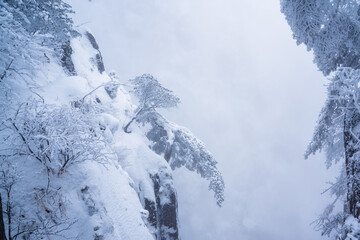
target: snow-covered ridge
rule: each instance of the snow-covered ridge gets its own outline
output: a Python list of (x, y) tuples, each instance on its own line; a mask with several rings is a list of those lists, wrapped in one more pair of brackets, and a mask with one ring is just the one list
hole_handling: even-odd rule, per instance
[[(0, 182), (1, 206), (6, 214), (0, 218), (0, 230), (5, 229), (6, 240), (21, 236), (25, 239), (60, 239), (64, 238), (87, 239), (180, 239), (178, 232), (177, 205), (176, 192), (173, 185), (172, 169), (182, 166), (196, 172), (210, 181), (210, 189), (214, 191), (217, 202), (220, 206), (223, 200), (224, 184), (213, 157), (197, 139), (187, 130), (169, 122), (153, 109), (131, 125), (131, 133), (126, 133), (123, 128), (133, 117), (137, 107), (131, 96), (132, 87), (129, 82), (120, 80), (114, 72), (107, 74), (96, 40), (88, 30), (77, 30), (77, 34), (64, 46), (60, 60), (57, 51), (41, 45), (41, 41), (28, 46), (25, 56), (10, 47), (7, 52), (2, 51), (0, 73), (6, 73), (0, 84), (2, 114), (0, 118)], [(30, 35), (25, 31), (16, 33), (10, 31), (13, 26), (9, 24), (8, 28), (2, 28), (0, 43), (8, 43), (12, 36), (20, 38), (28, 37), (30, 43), (35, 37)], [(0, 17), (16, 22), (7, 5), (2, 3), (5, 7), (0, 10)], [(21, 68), (25, 77), (21, 77), (12, 70), (15, 67)], [(10, 56), (13, 60), (10, 67), (6, 56)]]

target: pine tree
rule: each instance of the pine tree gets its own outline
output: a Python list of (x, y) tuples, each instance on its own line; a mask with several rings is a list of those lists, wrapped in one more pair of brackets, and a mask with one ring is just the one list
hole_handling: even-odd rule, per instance
[(33, 80), (33, 74), (44, 62), (48, 62), (54, 58), (63, 63), (69, 65), (68, 60), (68, 56), (71, 51), (69, 44), (70, 38), (79, 35), (73, 28), (73, 22), (68, 14), (72, 13), (71, 6), (60, 0), (6, 0), (0, 2), (0, 83), (8, 84), (4, 80), (10, 76), (22, 79), (28, 84), (36, 85)]
[[(359, 129), (360, 119), (359, 97), (360, 65), (360, 6), (357, 0), (334, 1), (324, 0), (281, 0), (282, 10), (293, 32), (293, 36), (297, 40), (297, 44), (306, 44), (308, 51), (312, 50), (314, 54), (314, 61), (325, 76), (331, 76), (328, 88), (328, 98), (320, 114), (319, 120), (312, 140), (305, 154), (306, 158), (311, 154), (324, 150), (327, 157), (327, 168), (339, 161), (343, 161), (343, 168), (336, 182), (332, 184), (329, 190), (335, 197), (334, 202), (329, 205), (317, 221), (319, 230), (324, 234), (333, 235), (337, 239), (347, 239), (347, 237), (360, 237), (359, 223), (360, 211), (360, 133)], [(343, 201), (343, 210), (333, 214), (337, 201)]]
[(130, 133), (128, 130), (129, 127), (134, 120), (139, 120), (148, 113), (154, 111), (158, 108), (167, 108), (176, 107), (180, 100), (179, 98), (174, 95), (171, 91), (161, 86), (157, 79), (149, 74), (143, 74), (143, 75), (134, 79), (130, 80), (131, 83), (134, 87), (132, 92), (138, 100), (139, 102), (138, 106), (135, 111), (134, 115), (124, 128), (125, 133)]

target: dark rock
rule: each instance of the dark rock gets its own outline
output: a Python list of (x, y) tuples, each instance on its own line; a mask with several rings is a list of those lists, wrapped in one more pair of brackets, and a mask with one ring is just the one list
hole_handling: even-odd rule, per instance
[(71, 58), (73, 51), (70, 44), (70, 41), (68, 41), (61, 46), (62, 50), (61, 64), (64, 70), (67, 74), (72, 76), (76, 75), (76, 72), (75, 67)]
[(163, 222), (164, 226), (166, 226), (170, 228), (177, 229), (177, 210), (176, 212), (177, 206), (177, 202), (175, 192), (171, 192), (170, 198), (170, 202), (169, 204), (165, 204), (162, 206), (162, 210)]
[(87, 207), (88, 212), (89, 216), (93, 216), (94, 214), (98, 212), (98, 208), (97, 210), (95, 202), (94, 200), (89, 192), (89, 187), (87, 186), (81, 189), (81, 197)]
[(144, 208), (149, 212), (149, 216), (148, 219), (149, 224), (155, 228), (157, 228), (157, 212), (155, 202), (152, 201), (146, 198), (145, 199), (145, 204)]
[(98, 54), (96, 54), (96, 60), (98, 71), (101, 73), (105, 71), (105, 69), (102, 57), (100, 52), (100, 50)]
[(87, 32), (85, 34), (91, 44), (93, 48), (97, 50), (98, 52), (95, 57), (95, 61), (97, 66), (98, 71), (101, 73), (105, 71), (105, 69), (102, 56), (97, 43), (94, 36), (91, 33)]
[(224, 191), (225, 185), (221, 174), (217, 168), (217, 162), (213, 156), (205, 147), (203, 143), (199, 140), (188, 130), (184, 128), (173, 128), (171, 124), (162, 116), (154, 111), (152, 111), (138, 121), (143, 124), (148, 123), (151, 125), (150, 129), (147, 129), (146, 136), (151, 142), (149, 148), (165, 159), (173, 170), (184, 166), (189, 170), (198, 173), (203, 178), (209, 180), (209, 190), (214, 191), (215, 195), (214, 195), (218, 205), (220, 206), (224, 200)]
[(150, 122), (153, 126), (146, 134), (147, 138), (152, 141), (152, 143), (151, 150), (152, 150), (159, 155), (160, 155), (164, 154), (165, 161), (169, 161), (170, 157), (168, 150), (171, 147), (168, 142), (169, 136), (168, 138), (168, 133), (165, 129), (164, 126), (162, 126), (158, 124), (157, 125), (155, 121)]
[(117, 97), (118, 85), (110, 83), (108, 84), (104, 87), (107, 93), (110, 97), (111, 99), (115, 99)]
[(85, 33), (93, 48), (97, 50), (99, 50), (99, 47), (94, 37), (91, 33), (87, 32)]
[[(166, 174), (164, 175), (160, 170), (159, 174), (151, 176), (154, 186), (154, 190), (156, 202), (157, 231), (157, 239), (164, 240), (178, 240), (179, 238), (178, 228), (177, 209), (177, 200), (175, 190), (171, 184), (164, 184), (164, 182), (168, 182), (168, 178), (172, 178), (171, 175)], [(166, 199), (166, 203), (162, 202), (162, 199)], [(163, 189), (160, 191), (160, 187)]]
[(104, 240), (104, 236), (102, 235), (95, 234), (94, 240)]
[(82, 194), (83, 193), (86, 193), (89, 189), (88, 185), (87, 187), (86, 185), (85, 187), (81, 189)]

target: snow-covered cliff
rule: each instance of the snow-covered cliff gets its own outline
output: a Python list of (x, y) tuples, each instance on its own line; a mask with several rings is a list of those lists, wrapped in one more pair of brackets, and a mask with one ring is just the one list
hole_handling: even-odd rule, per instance
[[(86, 29), (73, 29), (70, 22), (63, 23), (70, 28), (67, 34), (59, 36), (50, 30), (42, 29), (31, 31), (34, 23), (29, 18), (31, 14), (31, 1), (0, 2), (0, 92), (0, 197), (3, 215), (0, 215), (0, 239), (15, 239), (19, 237), (26, 239), (60, 239), (64, 237), (78, 239), (159, 239), (163, 240), (178, 239), (177, 199), (172, 177), (172, 170), (183, 166), (209, 180), (209, 189), (213, 191), (218, 205), (223, 202), (224, 184), (214, 159), (201, 142), (188, 130), (168, 121), (154, 109), (149, 110), (130, 125), (128, 133), (123, 129), (134, 117), (139, 101), (132, 93), (135, 87), (131, 82), (120, 79), (115, 72), (107, 73), (99, 47), (93, 35)], [(58, 21), (52, 14), (62, 15), (70, 7), (59, 1), (54, 1), (61, 6), (42, 19)]]

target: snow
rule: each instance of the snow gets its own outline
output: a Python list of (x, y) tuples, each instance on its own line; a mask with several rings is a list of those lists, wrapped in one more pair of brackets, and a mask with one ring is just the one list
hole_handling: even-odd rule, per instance
[[(0, 130), (1, 146), (0, 150), (1, 156), (0, 183), (0, 193), (6, 192), (12, 185), (11, 197), (4, 200), (13, 203), (13, 225), (17, 224), (26, 231), (22, 235), (28, 239), (42, 239), (46, 237), (53, 239), (118, 239), (123, 240), (178, 239), (177, 204), (176, 193), (173, 186), (172, 169), (163, 155), (155, 153), (150, 147), (153, 143), (145, 134), (152, 127), (149, 123), (139, 127), (135, 121), (131, 126), (131, 134), (125, 133), (123, 128), (134, 116), (137, 106), (129, 92), (128, 86), (117, 77), (116, 73), (108, 74), (100, 69), (97, 61), (100, 51), (93, 48), (94, 42), (90, 42), (87, 29), (78, 29), (81, 34), (70, 41), (72, 52), (71, 59), (77, 75), (70, 76), (65, 73), (54, 51), (37, 46), (40, 56), (44, 53), (45, 58), (34, 68), (27, 66), (31, 71), (31, 80), (21, 81), (21, 87), (9, 87), (20, 97), (14, 100), (14, 107), (0, 106), (8, 111), (9, 119), (1, 119), (5, 128)], [(187, 138), (190, 132), (162, 119), (165, 123), (164, 127), (168, 133), (167, 144), (173, 143), (175, 139), (175, 131), (183, 131)], [(191, 135), (190, 144), (203, 147), (201, 142)], [(162, 103), (160, 98), (160, 106), (176, 105), (180, 100), (173, 95), (175, 103)], [(171, 91), (161, 87), (157, 80), (151, 77), (162, 90), (169, 95)], [(110, 94), (105, 88), (113, 83)]]
[[(102, 100), (104, 106), (109, 104), (109, 109), (103, 109), (110, 111), (99, 114), (99, 123), (105, 126), (110, 131), (109, 135), (113, 137), (111, 142), (113, 143), (113, 150), (117, 157), (113, 162), (105, 166), (100, 166), (95, 162), (85, 162), (84, 166), (87, 179), (83, 182), (89, 186), (89, 192), (94, 194), (97, 200), (104, 209), (101, 213), (100, 217), (104, 222), (98, 222), (98, 226), (108, 225), (114, 232), (108, 231), (108, 239), (154, 239), (146, 226), (144, 220), (144, 210), (139, 199), (138, 194), (140, 191), (139, 186), (150, 191), (144, 195), (151, 195), (152, 186), (150, 185), (147, 173), (136, 160), (140, 159), (147, 160), (153, 156), (151, 151), (148, 148), (144, 149), (144, 154), (137, 154), (139, 146), (143, 144), (142, 137), (134, 134), (130, 136), (124, 134), (121, 124), (124, 120), (125, 110), (129, 106), (130, 98), (124, 91), (120, 89), (121, 95), (112, 101), (102, 87), (93, 93)], [(87, 80), (88, 88), (94, 88), (110, 80), (106, 73), (100, 74), (89, 60), (97, 53), (92, 47), (86, 37), (81, 37), (73, 40), (71, 44), (74, 50), (73, 61), (78, 74)], [(87, 89), (82, 86), (78, 85), (80, 89)], [(123, 171), (122, 166), (125, 166)]]
[(110, 229), (113, 229), (113, 232), (107, 232), (109, 239), (153, 239), (153, 238), (146, 227), (142, 218), (142, 214), (143, 210), (136, 193), (129, 183), (127, 175), (121, 169), (121, 167), (116, 168), (115, 166), (99, 167), (95, 162), (88, 162), (84, 169), (88, 177), (83, 183), (87, 185), (99, 204), (104, 209), (99, 211), (100, 219), (104, 222), (96, 222), (97, 226), (108, 225)]
[[(91, 60), (96, 53), (86, 37), (79, 37), (72, 40), (71, 45), (74, 51), (72, 58), (78, 76), (66, 76), (59, 67), (56, 61), (47, 64), (37, 73), (39, 86), (32, 89), (48, 106), (55, 105), (70, 105), (71, 102), (81, 100), (95, 88), (99, 88), (87, 97), (89, 102), (99, 98), (102, 105), (98, 107), (98, 123), (105, 128), (105, 137), (109, 145), (109, 150), (116, 154), (110, 154), (106, 163), (88, 160), (71, 165), (62, 173), (56, 174), (50, 173), (49, 179), (43, 164), (31, 157), (18, 159), (16, 170), (21, 177), (17, 179), (13, 189), (15, 202), (27, 218), (39, 219), (36, 214), (47, 209), (52, 212), (43, 215), (40, 219), (50, 219), (50, 215), (55, 216), (68, 224), (56, 226), (56, 228), (65, 230), (50, 239), (59, 239), (63, 237), (83, 239), (93, 239), (97, 236), (106, 239), (119, 239), (123, 240), (142, 239), (147, 240), (154, 239), (153, 235), (146, 226), (148, 211), (144, 210), (139, 197), (140, 193), (147, 197), (154, 199), (149, 177), (149, 172), (156, 172), (156, 167), (164, 161), (147, 147), (139, 134), (125, 135), (122, 129), (122, 125), (127, 118), (127, 112), (133, 107), (130, 102), (130, 97), (123, 88), (119, 88), (119, 97), (113, 100), (109, 97), (103, 87), (99, 86), (111, 80), (106, 73), (100, 74)], [(142, 165), (153, 158), (152, 164), (143, 167)], [(61, 203), (61, 208), (56, 209), (56, 203)], [(41, 196), (45, 190), (47, 195)], [(20, 202), (15, 199), (27, 200)], [(121, 166), (125, 166), (125, 172)]]
[[(73, 50), (72, 58), (76, 71), (79, 76), (83, 77), (88, 80), (89, 86), (93, 89), (106, 82), (110, 81), (110, 77), (106, 74), (102, 74), (98, 71), (96, 66), (94, 62), (95, 56), (98, 52), (97, 50), (93, 48), (89, 40), (85, 36), (74, 38), (71, 42), (71, 46)], [(84, 29), (79, 30), (84, 34), (88, 30)]]
[(45, 87), (42, 91), (42, 95), (47, 103), (52, 104), (57, 104), (80, 99), (91, 90), (85, 78), (78, 76), (72, 76), (68, 77), (60, 78), (52, 82)]

